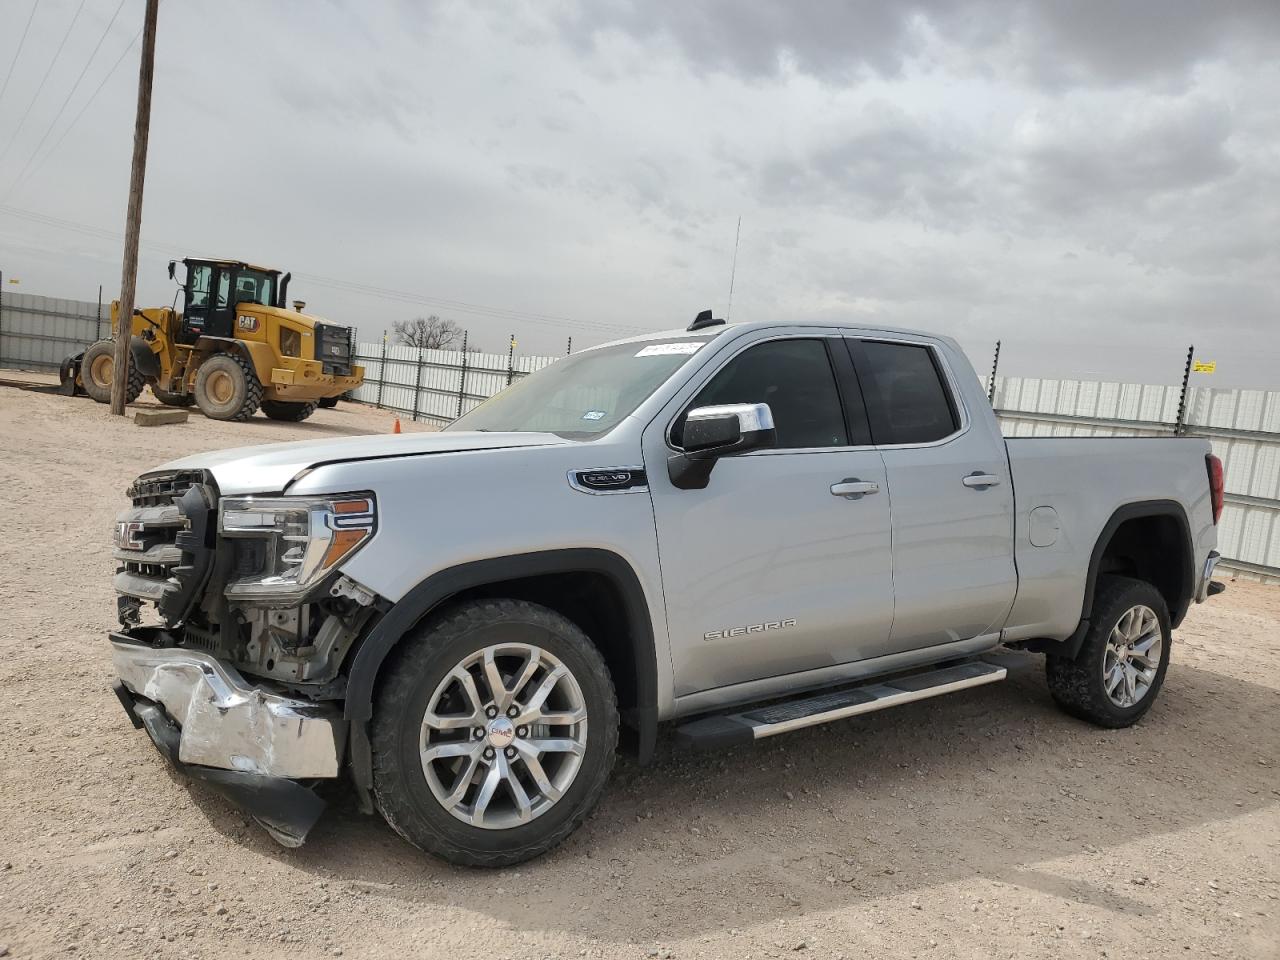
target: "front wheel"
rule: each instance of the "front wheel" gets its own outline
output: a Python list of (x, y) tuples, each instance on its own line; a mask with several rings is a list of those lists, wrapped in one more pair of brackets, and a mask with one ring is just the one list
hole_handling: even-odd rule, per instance
[(261, 404), (263, 388), (252, 366), (243, 357), (228, 353), (218, 353), (204, 360), (197, 372), (194, 387), (196, 403), (203, 414), (211, 419), (230, 421), (245, 421), (251, 418)]
[(1100, 578), (1087, 634), (1075, 659), (1049, 655), (1046, 660), (1048, 686), (1056, 702), (1065, 712), (1103, 727), (1116, 728), (1131, 726), (1150, 709), (1162, 685), (1169, 662), (1172, 636), (1167, 605), (1158, 590), (1147, 582), (1116, 576)]
[(386, 821), (413, 845), (456, 864), (499, 867), (529, 860), (557, 845), (586, 819), (602, 793), (614, 761), (618, 719), (612, 680), (597, 647), (572, 621), (549, 609), (524, 600), (481, 600), (455, 606), (406, 638), (379, 694), (371, 730), (375, 800)]
[[(85, 351), (81, 364), (81, 379), (86, 392), (91, 398), (100, 403), (111, 403), (111, 386), (115, 371), (114, 355), (115, 345), (113, 341), (105, 340), (94, 343)], [(133, 403), (141, 393), (145, 385), (144, 377), (133, 362), (128, 363), (128, 378), (126, 386), (126, 403)]]

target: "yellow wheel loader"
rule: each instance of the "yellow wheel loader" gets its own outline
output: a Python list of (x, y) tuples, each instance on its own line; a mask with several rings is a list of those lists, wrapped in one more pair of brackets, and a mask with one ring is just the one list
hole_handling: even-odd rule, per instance
[[(295, 300), (294, 310), (285, 309), (290, 274), (237, 261), (184, 259), (186, 277), (180, 291), (184, 308), (164, 307), (135, 310), (131, 325), (130, 359), (126, 399), (132, 402), (148, 384), (159, 401), (172, 406), (196, 406), (209, 418), (244, 422), (260, 408), (270, 419), (303, 421), (324, 401), (336, 398), (362, 384), (363, 368), (354, 364), (354, 330), (331, 324), (301, 312), (305, 304)], [(98, 402), (109, 403), (114, 370), (113, 340), (102, 340), (62, 362), (62, 393), (84, 392)], [(111, 304), (112, 330), (119, 329), (119, 301)], [(169, 262), (169, 276), (175, 278), (176, 261)]]

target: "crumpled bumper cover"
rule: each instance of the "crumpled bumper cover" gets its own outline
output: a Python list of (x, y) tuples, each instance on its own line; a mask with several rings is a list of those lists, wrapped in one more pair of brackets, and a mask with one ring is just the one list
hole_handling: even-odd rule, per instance
[(121, 634), (111, 634), (112, 657), (119, 680), (114, 689), (134, 725), (145, 729), (161, 753), (182, 772), (207, 782), (255, 817), (282, 845), (299, 846), (324, 809), (324, 802), (299, 781), (339, 776), (347, 725), (336, 708), (282, 696), (250, 685), (237, 671), (206, 654), (186, 649), (152, 647)]
[(181, 730), (178, 758), (185, 763), (293, 779), (330, 778), (339, 776), (347, 726), (337, 708), (271, 693), (249, 684), (235, 669), (202, 652), (181, 648), (155, 648), (113, 633), (112, 656), (117, 676), (132, 693), (160, 705)]

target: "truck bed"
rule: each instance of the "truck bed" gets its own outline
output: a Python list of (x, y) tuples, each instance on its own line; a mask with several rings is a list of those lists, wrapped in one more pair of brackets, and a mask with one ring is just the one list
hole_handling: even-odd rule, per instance
[(1015, 493), (1015, 555), (1019, 584), (1004, 636), (1007, 641), (1040, 637), (1063, 639), (1072, 634), (1080, 619), (1092, 551), (1109, 522), (1129, 504), (1174, 501), (1185, 515), (1194, 551), (1194, 570), (1201, 569), (1215, 541), (1210, 492), (1207, 484), (1206, 457), (1211, 451), (1207, 440), (1195, 438), (1046, 437), (1042, 438), (1010, 438), (1005, 441)]

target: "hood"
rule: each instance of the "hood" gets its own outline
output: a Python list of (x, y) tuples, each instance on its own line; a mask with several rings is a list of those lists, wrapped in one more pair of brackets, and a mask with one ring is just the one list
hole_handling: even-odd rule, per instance
[(452, 432), (375, 435), (251, 446), (214, 451), (171, 461), (149, 472), (196, 469), (203, 469), (212, 472), (222, 495), (281, 493), (302, 471), (327, 463), (498, 449), (566, 444), (570, 442), (552, 434), (542, 433), (459, 432)]

